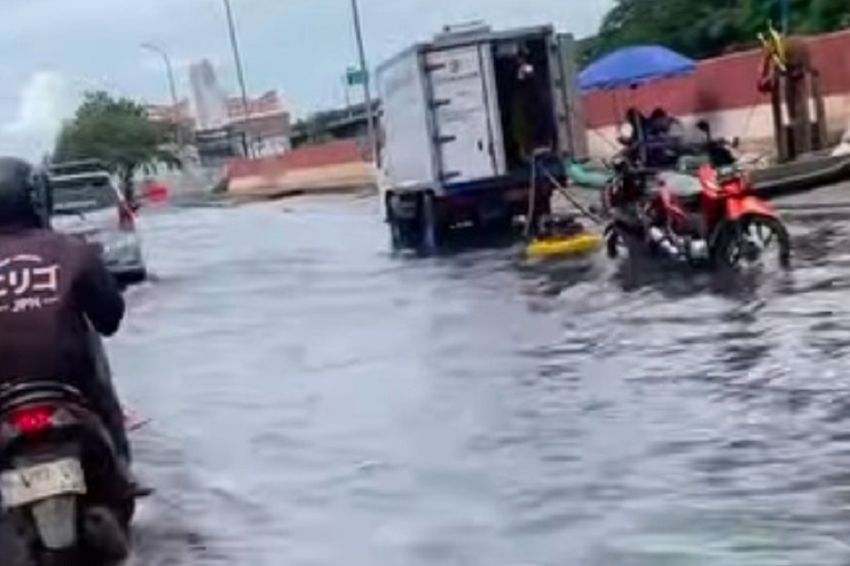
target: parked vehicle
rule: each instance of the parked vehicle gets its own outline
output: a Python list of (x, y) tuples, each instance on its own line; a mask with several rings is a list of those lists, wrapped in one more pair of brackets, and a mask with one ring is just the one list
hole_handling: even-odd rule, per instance
[(142, 250), (141, 239), (136, 229), (135, 214), (116, 186), (111, 175), (103, 169), (91, 168), (79, 170), (57, 167), (51, 169), (52, 208), (51, 223), (55, 230), (78, 236), (101, 247), (105, 262), (108, 268), (120, 281), (130, 283), (142, 281), (146, 278), (147, 272)]
[[(382, 103), (382, 126), (383, 134), (381, 199), (396, 247), (435, 247), (447, 230), (465, 224), (506, 226), (529, 210), (530, 158), (542, 147), (551, 154), (545, 165), (563, 179), (563, 155), (582, 156), (586, 153), (586, 137), (578, 93), (575, 84), (575, 43), (572, 36), (556, 34), (551, 26), (495, 32), (484, 26), (465, 28), (450, 28), (427, 43), (415, 45), (378, 67), (377, 81)], [(551, 191), (540, 189), (535, 210), (542, 214), (548, 210)]]
[(603, 202), (613, 218), (605, 232), (606, 245), (609, 257), (616, 258), (624, 245), (642, 247), (654, 255), (660, 255), (693, 265), (704, 265), (737, 269), (768, 261), (771, 253), (775, 254), (775, 261), (783, 268), (789, 267), (791, 251), (790, 237), (785, 226), (767, 202), (754, 195), (747, 177), (734, 169), (719, 176), (717, 170), (707, 164), (700, 166), (697, 178), (675, 173), (661, 173), (633, 168), (626, 160), (618, 163), (616, 179), (603, 191)]
[(80, 392), (71, 387), (57, 383), (20, 382), (0, 387), (0, 521), (6, 524), (12, 540), (3, 540), (3, 563), (11, 566), (84, 565), (111, 564), (126, 558), (129, 547), (128, 530), (135, 506), (127, 481), (117, 464), (116, 453), (107, 430)]

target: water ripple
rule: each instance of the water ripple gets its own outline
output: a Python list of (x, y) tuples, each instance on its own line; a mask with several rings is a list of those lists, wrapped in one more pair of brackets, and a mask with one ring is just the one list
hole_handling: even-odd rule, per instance
[(136, 439), (140, 471), (161, 491), (140, 510), (136, 564), (371, 565), (685, 565), (702, 564), (835, 566), (847, 563), (850, 516), (850, 327), (848, 230), (827, 218), (801, 217), (790, 225), (797, 250), (794, 272), (784, 277), (731, 280), (650, 266), (614, 265), (600, 257), (579, 263), (523, 262), (515, 246), (461, 250), (435, 258), (396, 257), (386, 252), (386, 234), (371, 200), (291, 201), (284, 215), (276, 205), (166, 212), (144, 219), (154, 282), (129, 292), (131, 311), (125, 331), (109, 345), (122, 392), (153, 424)]

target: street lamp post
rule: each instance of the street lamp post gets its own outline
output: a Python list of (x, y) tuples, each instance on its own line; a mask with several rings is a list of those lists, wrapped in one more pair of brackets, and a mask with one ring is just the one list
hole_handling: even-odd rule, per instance
[(369, 140), (370, 151), (373, 161), (377, 161), (377, 143), (374, 120), (370, 83), (370, 74), (367, 63), (362, 33), (359, 8), (357, 0), (351, 0), (353, 23), (357, 43), (361, 72), (363, 76), (363, 86), (367, 117), (367, 128)]
[(248, 156), (249, 150), (247, 139), (247, 129), (250, 113), (246, 84), (245, 83), (244, 72), (233, 13), (230, 0), (223, 0), (226, 14), (230, 41), (233, 53), (237, 76), (240, 88), (243, 107), (243, 119), (245, 126), (243, 133), (243, 146), (246, 156)]
[(179, 103), (177, 95), (176, 85), (173, 68), (170, 57), (165, 50), (152, 43), (142, 43), (141, 47), (157, 54), (162, 57), (165, 65), (172, 103), (176, 140), (178, 147), (182, 146), (182, 136), (179, 111)]

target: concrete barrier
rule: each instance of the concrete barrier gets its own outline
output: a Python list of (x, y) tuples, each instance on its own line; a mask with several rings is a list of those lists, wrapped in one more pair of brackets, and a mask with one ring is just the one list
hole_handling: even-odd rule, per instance
[(343, 140), (320, 145), (302, 147), (278, 156), (253, 160), (245, 159), (236, 160), (228, 166), (229, 193), (235, 197), (248, 198), (274, 198), (294, 194), (353, 191), (376, 186), (378, 173), (372, 163), (365, 160), (355, 140)]

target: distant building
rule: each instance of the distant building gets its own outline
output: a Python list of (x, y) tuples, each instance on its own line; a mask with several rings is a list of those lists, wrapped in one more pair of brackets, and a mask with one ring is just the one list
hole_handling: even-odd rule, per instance
[(244, 150), (246, 141), (242, 133), (235, 131), (232, 127), (226, 126), (221, 128), (205, 130), (199, 130), (194, 133), (193, 144), (197, 150), (200, 164), (205, 167), (217, 167), (225, 164), (234, 158), (244, 156)]
[[(268, 91), (259, 97), (254, 99), (248, 98), (248, 109), (251, 117), (274, 115), (279, 115), (286, 112), (278, 94), (276, 91)], [(245, 116), (245, 105), (242, 97), (231, 97), (227, 99), (227, 112), (228, 116), (231, 121), (237, 121), (242, 120)]]
[(245, 156), (261, 157), (281, 154), (289, 150), (291, 131), (290, 115), (276, 91), (269, 91), (256, 98), (247, 99), (248, 113), (246, 117), (245, 102), (241, 97), (227, 97), (219, 85), (213, 65), (206, 59), (190, 66), (190, 77), (193, 94), (193, 105), (186, 100), (180, 101), (176, 107), (172, 105), (151, 104), (146, 106), (149, 118), (158, 123), (181, 124), (181, 140), (197, 149), (199, 159), (205, 165), (221, 164), (234, 157)]
[(168, 124), (180, 124), (183, 129), (190, 131), (195, 130), (195, 120), (189, 100), (183, 98), (176, 106), (168, 104), (147, 104), (145, 107), (149, 119), (154, 122)]
[(245, 109), (245, 104), (241, 97), (232, 97), (227, 100), (228, 116), (228, 124), (234, 131), (242, 133), (250, 145), (255, 156), (277, 155), (290, 149), (291, 126), (289, 113), (285, 109), (276, 91), (269, 91), (257, 98), (249, 98), (247, 102), (249, 115), (246, 120)]
[(198, 129), (207, 130), (224, 127), (228, 121), (228, 107), (226, 97), (218, 82), (214, 67), (211, 62), (205, 59), (190, 66), (190, 80), (193, 92), (196, 118)]
[[(305, 145), (340, 139), (356, 139), (366, 151), (369, 143), (368, 137), (367, 108), (365, 102), (343, 108), (322, 111), (315, 113), (305, 119), (294, 124), (291, 129), (290, 138), (292, 147), (296, 148)], [(373, 116), (380, 133), (380, 117), (381, 111), (380, 100), (373, 100)]]

